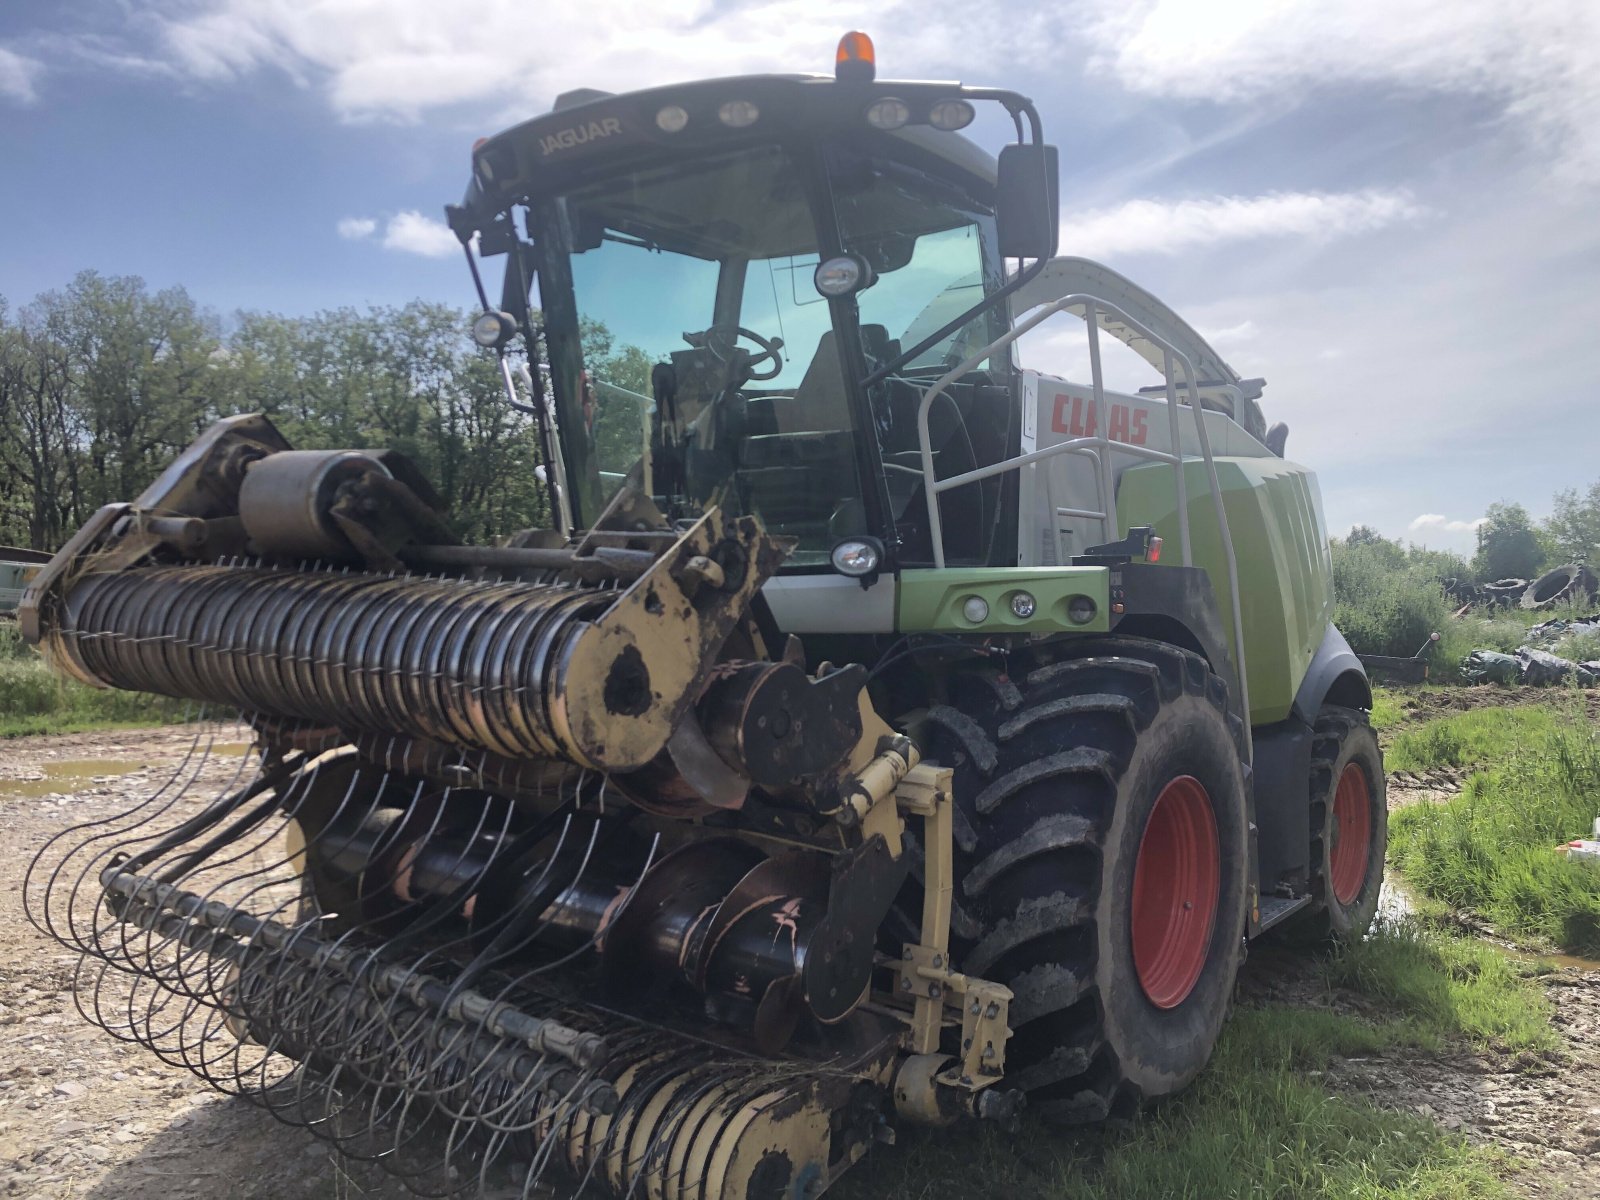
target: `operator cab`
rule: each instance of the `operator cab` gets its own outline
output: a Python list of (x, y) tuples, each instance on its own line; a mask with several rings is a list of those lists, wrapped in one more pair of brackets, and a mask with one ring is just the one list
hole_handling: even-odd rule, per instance
[[(479, 144), (468, 202), (449, 213), (458, 235), (480, 234), (480, 253), (509, 255), (500, 329), (520, 328), (530, 345), (536, 416), (553, 411), (562, 505), (573, 528), (587, 528), (625, 480), (642, 488), (671, 519), (694, 519), (710, 505), (760, 516), (770, 531), (798, 539), (788, 571), (829, 571), (833, 548), (856, 539), (882, 546), (887, 566), (931, 561), (917, 429), (917, 404), (930, 383), (1005, 332), (1007, 280), (996, 162), (957, 132), (975, 116), (971, 99), (1000, 100), (1021, 123), (1032, 107), (1019, 96), (947, 84), (878, 84), (842, 43), (839, 77), (765, 76), (714, 80), (619, 96), (589, 92), (563, 97), (554, 111)], [(940, 478), (999, 462), (1018, 451), (1017, 384), (1008, 354), (962, 377), (928, 416)], [(941, 498), (946, 553), (954, 563), (1000, 565), (1016, 561), (1014, 480), (1008, 475), (966, 485)], [(1027, 198), (1054, 210), (1042, 187)]]

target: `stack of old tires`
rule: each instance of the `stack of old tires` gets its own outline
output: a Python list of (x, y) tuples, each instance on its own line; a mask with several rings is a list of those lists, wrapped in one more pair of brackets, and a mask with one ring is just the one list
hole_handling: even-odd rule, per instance
[(1511, 607), (1517, 605), (1530, 584), (1528, 580), (1519, 578), (1504, 578), (1484, 585), (1482, 591), (1484, 602), (1490, 607)]
[[(1600, 580), (1588, 566), (1580, 563), (1564, 565), (1548, 571), (1530, 583), (1521, 580), (1522, 589), (1519, 601), (1521, 608), (1529, 610), (1544, 610), (1568, 603), (1591, 603), (1600, 591)], [(1499, 585), (1491, 585), (1485, 588), (1486, 592)]]

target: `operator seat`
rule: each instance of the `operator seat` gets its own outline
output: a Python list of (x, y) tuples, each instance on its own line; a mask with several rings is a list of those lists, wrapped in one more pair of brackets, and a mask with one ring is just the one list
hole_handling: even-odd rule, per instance
[[(785, 433), (824, 430), (846, 430), (851, 428), (843, 367), (838, 353), (835, 332), (831, 328), (820, 335), (817, 348), (791, 400), (777, 404), (774, 410), (778, 417), (778, 432)], [(885, 325), (871, 324), (860, 327), (863, 347), (869, 361), (886, 361), (891, 342)]]

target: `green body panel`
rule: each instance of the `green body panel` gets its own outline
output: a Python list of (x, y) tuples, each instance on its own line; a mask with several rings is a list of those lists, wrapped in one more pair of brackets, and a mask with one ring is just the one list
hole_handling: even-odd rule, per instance
[[(1109, 627), (1109, 571), (1103, 567), (1032, 567), (1028, 568), (949, 568), (941, 570), (905, 570), (899, 574), (896, 601), (896, 629), (900, 632), (942, 631), (953, 633), (1015, 633), (1106, 632)], [(1075, 596), (1088, 596), (1095, 604), (1094, 618), (1082, 624), (1072, 623), (1066, 613), (1068, 602)], [(1018, 618), (1011, 609), (1011, 597), (1022, 589), (1035, 597), (1036, 609), (1029, 619)], [(990, 607), (986, 621), (975, 624), (963, 615), (963, 605), (972, 596), (981, 596)]]
[[(1331, 619), (1333, 610), (1331, 562), (1315, 475), (1305, 468), (1276, 457), (1217, 458), (1215, 462), (1237, 563), (1242, 600), (1246, 670), (1253, 726), (1284, 720)], [(1118, 481), (1117, 506), (1119, 528), (1150, 524), (1164, 540), (1163, 564), (1179, 565), (1182, 561), (1172, 468), (1162, 463), (1128, 468)], [(1203, 461), (1189, 461), (1185, 473), (1194, 564), (1208, 571), (1231, 647), (1234, 633), (1227, 566)]]

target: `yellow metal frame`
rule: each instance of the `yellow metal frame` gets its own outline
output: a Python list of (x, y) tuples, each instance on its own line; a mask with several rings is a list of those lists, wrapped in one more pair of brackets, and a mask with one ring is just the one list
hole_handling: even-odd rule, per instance
[(960, 1008), (961, 1050), (959, 1062), (936, 1077), (938, 1082), (972, 1091), (993, 1084), (1003, 1076), (1006, 1044), (1011, 1035), (1008, 1020), (1012, 991), (1001, 985), (954, 971), (949, 950), (949, 930), (954, 887), (952, 770), (921, 763), (908, 772), (895, 792), (898, 811), (923, 820), (924, 896), (920, 944), (906, 944), (897, 974), (897, 996), (913, 1001), (909, 1049), (920, 1055), (936, 1053), (951, 1009)]

